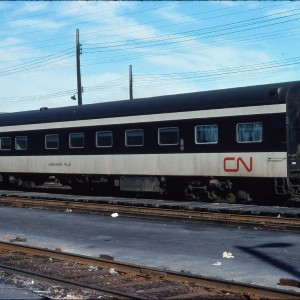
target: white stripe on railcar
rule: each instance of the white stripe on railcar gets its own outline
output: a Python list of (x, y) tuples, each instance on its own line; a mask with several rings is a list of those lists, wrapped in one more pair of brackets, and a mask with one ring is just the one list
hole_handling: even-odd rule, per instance
[(58, 173), (73, 174), (134, 175), (195, 176), (224, 176), (269, 177), (287, 177), (287, 157), (286, 152), (264, 152), (262, 153), (219, 153), (171, 154), (110, 155), (54, 156), (34, 156), (0, 157), (0, 173), (8, 173), (12, 172), (23, 173), (46, 173), (53, 174)]
[[(4, 126), (0, 127), (0, 132), (28, 131), (31, 130), (56, 129), (78, 127), (98, 126), (120, 124), (131, 124), (147, 122), (169, 121), (207, 118), (236, 116), (251, 115), (260, 115), (278, 113), (286, 113), (286, 104), (274, 104), (272, 105), (253, 106), (245, 107), (241, 107), (227, 108), (202, 110), (171, 113), (167, 113), (146, 115), (130, 116), (83, 120), (47, 123), (22, 125)], [(39, 112), (42, 114), (48, 112)]]

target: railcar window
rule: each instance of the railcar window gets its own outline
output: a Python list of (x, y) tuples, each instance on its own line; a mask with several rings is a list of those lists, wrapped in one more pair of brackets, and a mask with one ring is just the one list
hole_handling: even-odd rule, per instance
[(70, 133), (69, 136), (69, 147), (72, 148), (83, 148), (84, 146), (84, 133)]
[(98, 131), (100, 132), (96, 132), (96, 147), (112, 147), (113, 143), (113, 135), (112, 131)]
[(263, 127), (261, 122), (255, 122), (251, 123), (238, 123), (236, 128), (237, 142), (240, 143), (253, 143), (262, 142), (263, 138)]
[(45, 136), (45, 148), (48, 149), (58, 149), (59, 147), (59, 135), (57, 134), (50, 134)]
[(179, 128), (175, 127), (166, 127), (164, 128), (159, 128), (158, 133), (158, 144), (161, 145), (178, 145), (179, 143)]
[(11, 138), (9, 137), (1, 137), (1, 141), (0, 139), (1, 143), (0, 144), (1, 150), (11, 150)]
[(218, 143), (218, 125), (214, 125), (216, 124), (212, 125), (201, 125), (195, 126), (195, 143), (198, 144), (209, 144)]
[(126, 130), (125, 133), (125, 145), (128, 146), (143, 146), (144, 144), (144, 130), (142, 129), (134, 129), (132, 130)]
[(17, 136), (15, 139), (15, 149), (18, 150), (27, 150), (27, 136)]

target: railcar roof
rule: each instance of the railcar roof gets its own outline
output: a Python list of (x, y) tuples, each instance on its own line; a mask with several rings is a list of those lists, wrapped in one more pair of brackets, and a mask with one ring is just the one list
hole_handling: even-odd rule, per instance
[(30, 111), (0, 114), (0, 126), (5, 126), (25, 124), (47, 123), (65, 121), (92, 119), (128, 116), (154, 114), (173, 112), (203, 110), (209, 109), (226, 108), (241, 106), (264, 105), (278, 103), (285, 103), (285, 96), (286, 92), (290, 86), (300, 85), (300, 81), (289, 82), (243, 87), (217, 90), (189, 93), (137, 99), (129, 100), (105, 102), (96, 104), (90, 104), (79, 106), (73, 106)]

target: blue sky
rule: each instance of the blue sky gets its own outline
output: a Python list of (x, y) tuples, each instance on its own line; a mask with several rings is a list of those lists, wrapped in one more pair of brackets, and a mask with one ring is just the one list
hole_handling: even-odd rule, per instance
[(300, 80), (300, 2), (292, 1), (104, 1), (1, 1), (0, 6), (1, 19), (0, 24), (0, 73), (1, 79), (0, 112), (8, 112), (37, 109), (41, 107), (52, 107), (78, 105), (70, 97), (75, 94), (77, 89), (76, 74), (76, 29), (79, 29), (82, 47), (81, 64), (81, 78), (83, 89), (83, 104), (129, 99), (129, 64), (133, 67), (133, 97), (138, 98), (269, 83)]

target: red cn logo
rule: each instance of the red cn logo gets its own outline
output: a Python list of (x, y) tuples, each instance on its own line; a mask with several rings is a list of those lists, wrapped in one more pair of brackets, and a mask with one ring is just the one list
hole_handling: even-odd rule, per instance
[(223, 163), (223, 167), (225, 172), (238, 172), (240, 169), (241, 164), (246, 170), (248, 173), (252, 172), (252, 157), (249, 158), (249, 162), (248, 166), (247, 163), (240, 157), (225, 157)]

